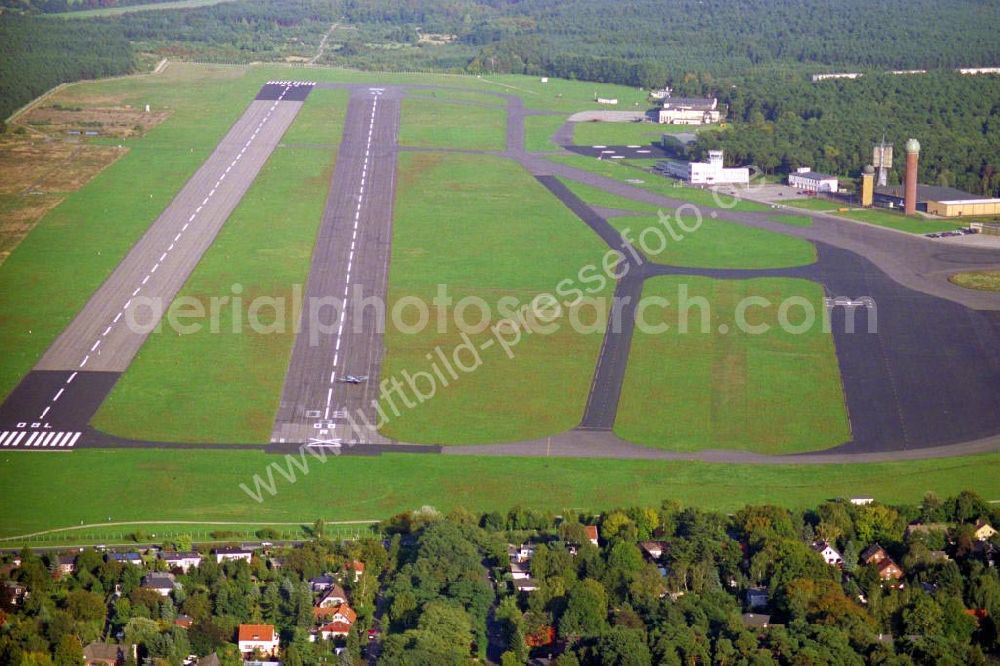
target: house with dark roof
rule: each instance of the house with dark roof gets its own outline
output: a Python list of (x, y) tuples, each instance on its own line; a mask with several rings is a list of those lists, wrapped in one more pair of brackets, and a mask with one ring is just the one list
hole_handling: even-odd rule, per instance
[(217, 563), (221, 563), (225, 561), (233, 561), (242, 560), (248, 562), (252, 559), (253, 551), (251, 550), (239, 547), (220, 547), (213, 550)]
[(143, 577), (141, 584), (141, 588), (152, 590), (165, 597), (170, 595), (176, 589), (180, 587), (176, 581), (174, 575), (170, 573), (152, 572)]
[(314, 593), (323, 592), (327, 590), (336, 583), (336, 579), (331, 574), (324, 574), (310, 579), (308, 580), (311, 589)]
[(876, 565), (885, 560), (890, 559), (888, 553), (880, 544), (876, 542), (864, 550), (860, 556), (861, 562), (866, 565)]
[(136, 654), (135, 645), (116, 644), (100, 642), (91, 642), (83, 648), (83, 663), (87, 666), (123, 666), (130, 655), (135, 658)]
[(320, 598), (316, 606), (322, 608), (331, 607), (335, 607), (347, 602), (347, 595), (343, 588), (338, 584), (332, 584)]
[(771, 615), (762, 614), (746, 613), (741, 616), (741, 620), (744, 626), (749, 629), (764, 629), (770, 626)]
[(137, 552), (129, 552), (125, 553), (109, 552), (106, 557), (110, 561), (129, 564), (136, 566), (143, 566), (143, 561), (141, 555)]
[(166, 562), (169, 568), (181, 570), (183, 573), (187, 573), (190, 569), (200, 566), (202, 559), (201, 553), (193, 551), (185, 552), (172, 552), (162, 553), (160, 557)]

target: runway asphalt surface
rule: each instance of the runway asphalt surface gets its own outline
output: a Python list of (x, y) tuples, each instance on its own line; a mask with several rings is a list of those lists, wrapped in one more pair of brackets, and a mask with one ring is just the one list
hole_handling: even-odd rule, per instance
[[(0, 428), (52, 431), (56, 429), (83, 430), (121, 372), (125, 370), (218, 233), (259, 172), (300, 109), (312, 85), (284, 82), (265, 85), (203, 164), (80, 311), (0, 409)], [(25, 445), (12, 439), (5, 444), (14, 447)]]
[[(631, 325), (605, 338), (580, 428), (542, 440), (490, 445), (443, 447), (387, 443), (374, 432), (350, 433), (336, 415), (353, 409), (368, 410), (368, 421), (374, 421), (372, 402), (376, 397), (383, 342), (369, 319), (361, 316), (355, 329), (349, 307), (343, 320), (328, 320), (311, 345), (305, 327), (296, 342), (269, 451), (293, 452), (304, 442), (335, 447), (337, 453), (366, 456), (391, 451), (483, 455), (531, 455), (656, 458), (777, 464), (862, 462), (949, 456), (1000, 450), (1000, 295), (962, 289), (946, 281), (949, 273), (961, 270), (1000, 267), (1000, 253), (986, 249), (948, 248), (927, 239), (807, 211), (793, 211), (815, 220), (809, 228), (773, 222), (774, 215), (791, 212), (755, 213), (718, 210), (719, 219), (804, 238), (817, 244), (819, 261), (812, 266), (758, 271), (695, 269), (641, 264), (618, 284), (617, 295), (636, 297), (644, 280), (655, 275), (699, 275), (738, 280), (763, 275), (801, 277), (822, 282), (829, 295), (871, 296), (877, 304), (878, 334), (839, 331), (845, 313), (834, 308), (833, 329), (853, 434), (852, 441), (828, 451), (786, 456), (766, 456), (735, 451), (669, 452), (624, 442), (611, 433), (630, 345)], [(307, 295), (336, 296), (358, 283), (362, 296), (385, 294), (400, 97), (406, 88), (385, 88), (379, 93), (357, 84), (319, 84), (352, 90), (344, 136), (311, 269)], [(685, 203), (546, 159), (524, 150), (524, 117), (541, 113), (525, 109), (521, 98), (490, 92), (508, 101), (507, 148), (493, 154), (516, 160), (614, 248), (624, 243), (600, 212), (588, 208), (554, 177), (568, 178), (634, 200), (674, 208)], [(47, 416), (59, 427), (90, 416), (139, 347), (131, 337), (109, 339), (73, 379), (93, 388), (88, 399), (75, 398)], [(69, 378), (73, 353), (86, 352), (86, 345), (68, 330), (45, 356), (49, 372), (31, 373), (0, 409), (0, 447), (14, 439), (5, 428), (44, 395)], [(194, 448), (208, 446), (127, 441), (86, 429), (74, 446)], [(246, 114), (258, 113), (253, 105), (279, 98), (283, 83), (264, 87)], [(289, 87), (277, 108), (308, 94), (308, 90)], [(356, 385), (337, 382), (341, 374), (368, 375), (368, 381)], [(567, 123), (553, 137), (561, 146), (569, 144), (573, 133)], [(869, 310), (855, 309), (858, 331), (865, 331)], [(110, 313), (95, 305), (80, 325)], [(92, 325), (79, 329), (82, 335), (102, 332)], [(170, 294), (169, 284), (156, 287), (157, 294)], [(109, 282), (126, 266), (136, 247)]]
[[(374, 426), (378, 423), (373, 403), (378, 397), (384, 328), (374, 307), (365, 307), (365, 298), (385, 304), (395, 185), (396, 151), (400, 114), (400, 91), (394, 88), (356, 87), (351, 91), (342, 138), (305, 291), (306, 310), (293, 350), (271, 439), (273, 443), (298, 442), (334, 449), (353, 443), (377, 444), (386, 442)], [(311, 305), (325, 302), (329, 304), (310, 316)], [(350, 376), (366, 378), (359, 383), (347, 383)]]

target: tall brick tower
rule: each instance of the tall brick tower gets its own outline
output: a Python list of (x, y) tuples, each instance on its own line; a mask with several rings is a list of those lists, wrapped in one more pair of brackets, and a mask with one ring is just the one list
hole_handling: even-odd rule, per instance
[(912, 138), (906, 142), (905, 147), (906, 158), (905, 165), (904, 198), (904, 214), (910, 216), (916, 213), (918, 171), (920, 144), (916, 139)]

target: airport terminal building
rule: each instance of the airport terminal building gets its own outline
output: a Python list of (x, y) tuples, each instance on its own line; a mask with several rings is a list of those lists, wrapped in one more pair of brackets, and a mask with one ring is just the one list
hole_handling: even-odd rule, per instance
[(662, 173), (697, 185), (738, 184), (749, 185), (749, 168), (745, 167), (727, 168), (723, 166), (723, 151), (719, 150), (708, 151), (708, 162), (688, 162), (668, 160), (658, 163), (656, 169)]

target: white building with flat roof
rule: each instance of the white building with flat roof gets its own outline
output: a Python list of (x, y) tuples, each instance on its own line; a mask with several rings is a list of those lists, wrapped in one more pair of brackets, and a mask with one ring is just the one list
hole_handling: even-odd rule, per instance
[(698, 185), (739, 184), (749, 185), (749, 168), (743, 167), (727, 168), (723, 166), (723, 151), (719, 150), (709, 151), (707, 162), (693, 162), (665, 161), (657, 165), (657, 169), (673, 177)]
[(798, 169), (794, 173), (790, 173), (788, 177), (788, 185), (797, 189), (814, 192), (825, 192), (834, 193), (838, 192), (839, 184), (836, 177), (820, 173), (814, 172), (808, 167), (803, 167)]
[(702, 125), (719, 122), (721, 115), (716, 98), (684, 98), (666, 97), (662, 103), (662, 107), (658, 112), (657, 121), (662, 124)]

